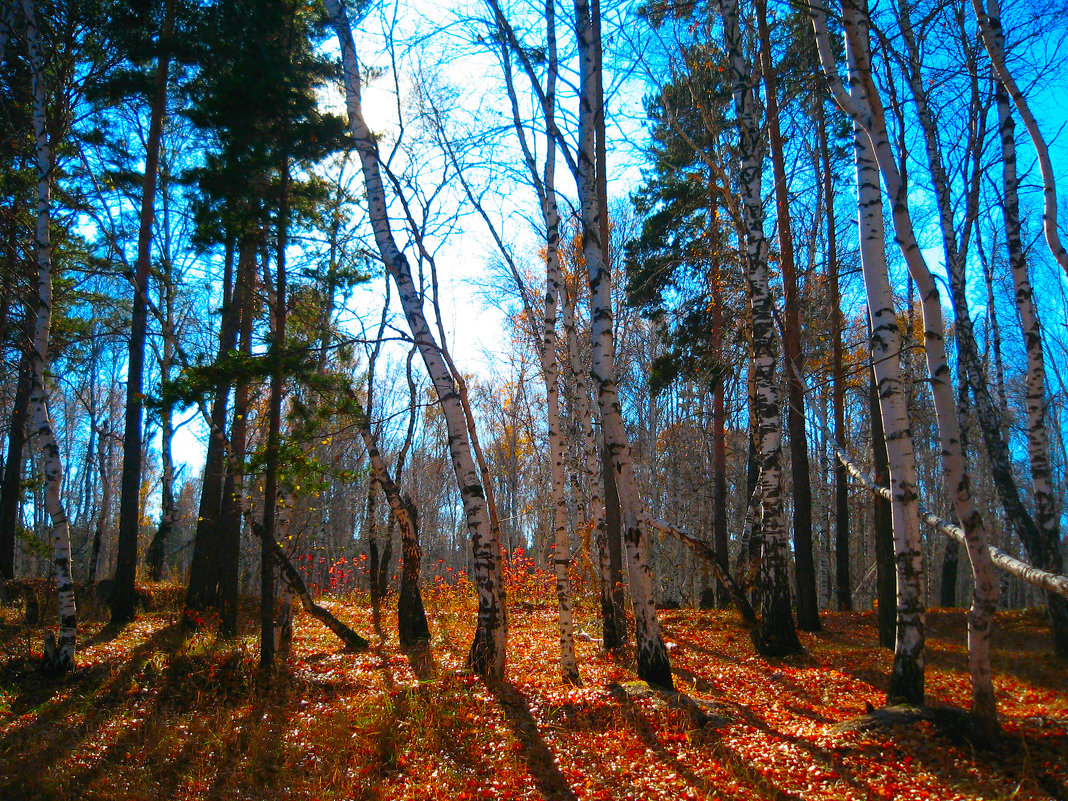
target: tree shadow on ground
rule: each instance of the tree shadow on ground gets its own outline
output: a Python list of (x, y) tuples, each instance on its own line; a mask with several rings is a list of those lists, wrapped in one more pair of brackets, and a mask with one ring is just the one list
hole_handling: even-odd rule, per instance
[(93, 739), (129, 701), (132, 685), (152, 655), (158, 652), (173, 654), (180, 649), (189, 635), (182, 625), (174, 623), (155, 632), (133, 650), (128, 659), (116, 669), (113, 663), (99, 662), (79, 667), (61, 676), (46, 676), (36, 671), (36, 665), (22, 660), (10, 662), (1, 669), (0, 684), (19, 686), (21, 692), (9, 705), (9, 721), (33, 713), (32, 719), (10, 726), (0, 740), (0, 754), (10, 757), (0, 764), (0, 797), (24, 798), (46, 788), (49, 779), (47, 768), (60, 763), (86, 741)]
[(526, 765), (544, 801), (577, 801), (577, 797), (557, 765), (553, 752), (545, 742), (531, 713), (526, 697), (510, 683), (503, 682), (489, 688), (502, 709), (507, 723), (517, 741), (521, 744)]

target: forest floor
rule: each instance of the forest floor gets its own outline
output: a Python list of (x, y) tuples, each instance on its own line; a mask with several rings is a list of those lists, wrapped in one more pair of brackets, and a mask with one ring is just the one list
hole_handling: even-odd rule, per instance
[[(892, 654), (877, 647), (873, 613), (824, 613), (822, 633), (802, 634), (805, 655), (781, 660), (758, 658), (733, 612), (674, 610), (660, 613), (680, 696), (643, 690), (628, 659), (603, 654), (592, 609), (579, 608), (581, 688), (564, 687), (558, 679), (555, 611), (546, 593), (510, 611), (508, 681), (492, 688), (462, 669), (474, 615), (470, 597), (440, 583), (425, 595), (434, 636), (428, 648), (409, 653), (396, 646), (394, 619), (382, 620), (386, 637), (364, 653), (342, 653), (334, 636), (306, 615), (297, 616), (294, 643), (269, 686), (257, 675), (257, 640), (251, 629), (235, 639), (219, 640), (209, 630), (191, 634), (179, 624), (175, 608), (150, 611), (119, 632), (94, 621), (83, 623), (77, 669), (62, 679), (42, 677), (34, 669), (42, 630), (22, 625), (14, 608), (3, 609), (0, 624), (0, 799), (477, 799), (1068, 799), (1068, 664), (1053, 657), (1041, 612), (999, 614), (995, 643), (996, 688), (1005, 736), (1001, 747), (985, 752), (930, 718), (870, 729), (840, 726), (882, 703)], [(930, 705), (968, 706), (964, 611), (929, 613), (927, 691)], [(373, 631), (372, 615), (360, 598), (324, 602), (365, 636)]]

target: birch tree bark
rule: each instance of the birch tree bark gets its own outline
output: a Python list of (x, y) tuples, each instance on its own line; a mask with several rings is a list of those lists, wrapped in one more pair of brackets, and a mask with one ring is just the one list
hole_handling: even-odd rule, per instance
[(789, 194), (779, 113), (777, 80), (771, 52), (771, 39), (765, 0), (757, 0), (756, 5), (762, 79), (764, 83), (768, 138), (772, 166), (781, 273), (784, 287), (784, 308), (782, 330), (784, 357), (791, 366), (787, 378), (787, 417), (792, 485), (793, 533), (798, 626), (805, 631), (820, 631), (812, 537), (812, 497), (808, 445), (805, 422), (805, 398), (800, 378), (803, 373), (799, 287), (789, 204)]
[[(851, 55), (851, 93), (844, 92), (831, 51), (824, 10), (813, 6), (812, 14), (821, 61), (838, 104), (850, 115), (870, 143), (892, 205), (895, 238), (921, 296), (925, 334), (925, 346), (942, 452), (943, 478), (958, 517), (968, 535), (968, 548), (976, 585), (969, 621), (969, 648), (973, 690), (972, 723), (979, 736), (992, 736), (997, 728), (989, 660), (989, 632), (998, 592), (987, 550), (986, 532), (973, 500), (962, 457), (956, 407), (945, 350), (944, 333), (938, 289), (918, 245), (907, 203), (907, 191), (888, 139), (882, 102), (872, 78), (866, 1), (846, 6), (843, 17), (847, 48)], [(908, 662), (895, 661), (890, 697), (900, 688), (906, 701), (922, 703), (922, 663), (923, 629), (922, 595), (908, 602), (909, 609), (903, 609), (901, 578), (922, 572), (922, 556), (917, 535), (915, 545), (898, 543), (899, 587), (898, 653), (902, 647), (901, 612), (907, 611), (910, 624), (906, 633), (908, 650), (919, 657)]]
[(760, 622), (753, 635), (757, 651), (766, 656), (781, 656), (802, 651), (794, 624), (788, 577), (787, 534), (782, 495), (780, 402), (776, 372), (778, 357), (773, 298), (770, 290), (768, 263), (768, 243), (764, 232), (761, 184), (761, 164), (764, 151), (760, 121), (761, 114), (752, 77), (753, 67), (745, 61), (737, 0), (727, 0), (720, 5), (728, 63), (728, 82), (731, 87), (739, 126), (739, 163), (738, 182), (742, 198), (742, 214), (746, 229), (744, 258), (751, 311), (752, 355), (757, 446), (760, 469), (762, 555), (761, 559)]
[(976, 16), (981, 37), (997, 79), (1014, 103), (1028, 132), (1037, 156), (1043, 183), (1043, 225), (1046, 241), (1054, 258), (1068, 277), (1068, 253), (1061, 241), (1058, 228), (1057, 192), (1054, 173), (1048, 147), (1027, 100), (1017, 85), (1006, 63), (1004, 33), (1000, 19), (1000, 8), (998, 0), (991, 0), (989, 8), (985, 7), (983, 0), (970, 0)]
[[(1035, 511), (1034, 522), (1048, 546), (1049, 561), (1043, 565), (1040, 545), (1035, 553), (1025, 541), (1031, 559), (1039, 567), (1061, 574), (1064, 568), (1060, 548), (1059, 512), (1050, 455), (1050, 444), (1046, 424), (1047, 398), (1042, 330), (1036, 307), (1022, 240), (1014, 121), (1009, 103), (1009, 91), (1000, 79), (994, 88), (998, 112), (1004, 196), (1002, 204), (1009, 261), (1015, 289), (1014, 297), (1023, 335), (1027, 364), (1025, 380), (1025, 412)], [(1068, 657), (1068, 606), (1063, 599), (1047, 592), (1047, 602), (1055, 648), (1060, 655)], [(1004, 60), (1004, 44), (998, 0), (990, 0), (988, 20), (989, 41), (984, 33), (984, 41)]]
[(469, 667), (491, 680), (502, 680), (505, 672), (506, 622), (501, 571), (499, 538), (491, 527), (486, 505), (486, 494), (472, 453), (465, 414), (454, 379), (429, 326), (423, 310), (422, 297), (413, 279), (409, 262), (396, 243), (391, 227), (375, 138), (363, 118), (361, 95), (361, 76), (350, 24), (342, 0), (325, 0), (326, 9), (340, 45), (350, 128), (360, 157), (366, 187), (369, 213), (377, 247), (385, 266), (395, 283), (405, 316), (436, 392), (448, 429), (450, 454), (471, 536), (473, 551), (473, 578), (478, 597), (478, 621), (468, 660)]
[(53, 565), (58, 597), (59, 626), (58, 641), (50, 630), (46, 635), (43, 666), (50, 671), (65, 672), (73, 668), (76, 648), (77, 614), (71, 572), (71, 550), (68, 520), (62, 499), (63, 468), (59, 443), (53, 429), (49, 413), (46, 380), (52, 304), (52, 269), (50, 236), (51, 214), (50, 186), (54, 164), (48, 134), (48, 113), (45, 82), (45, 60), (40, 39), (34, 0), (22, 0), (28, 54), (31, 71), (37, 181), (36, 255), (38, 272), (36, 317), (33, 331), (30, 367), (29, 409), (34, 433), (38, 439), (43, 477), (45, 509), (51, 523), (54, 551)]
[(606, 242), (602, 241), (602, 207), (597, 201), (596, 148), (596, 122), (604, 101), (598, 92), (600, 56), (596, 46), (600, 21), (598, 4), (575, 0), (575, 29), (579, 48), (580, 82), (579, 137), (576, 174), (582, 225), (583, 249), (591, 295), (593, 355), (591, 375), (596, 387), (604, 441), (613, 471), (622, 513), (631, 595), (635, 618), (638, 676), (651, 685), (674, 688), (667, 651), (661, 635), (652, 593), (651, 574), (642, 523), (643, 516), (632, 465), (629, 442), (619, 401), (615, 365), (610, 271), (605, 256)]

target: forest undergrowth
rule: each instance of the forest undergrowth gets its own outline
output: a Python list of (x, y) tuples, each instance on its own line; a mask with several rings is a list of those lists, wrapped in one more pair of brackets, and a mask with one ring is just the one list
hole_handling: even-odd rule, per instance
[[(0, 635), (0, 799), (19, 799), (530, 799), (1068, 799), (1068, 665), (1052, 656), (1041, 611), (999, 613), (995, 638), (996, 689), (1006, 738), (996, 751), (978, 751), (939, 716), (901, 718), (893, 725), (862, 726), (866, 712), (882, 703), (892, 654), (878, 647), (873, 613), (823, 613), (824, 632), (802, 635), (806, 655), (775, 661), (755, 656), (749, 638), (731, 611), (665, 610), (660, 615), (680, 695), (652, 692), (636, 681), (632, 660), (601, 651), (593, 606), (580, 605), (578, 650), (583, 687), (564, 686), (558, 678), (555, 606), (547, 582), (512, 579), (507, 682), (494, 687), (462, 669), (475, 607), (466, 582), (436, 582), (425, 593), (434, 639), (424, 648), (405, 652), (396, 644), (395, 617), (384, 611), (379, 638), (365, 596), (322, 599), (331, 610), (375, 643), (366, 653), (343, 653), (333, 635), (307, 615), (297, 615), (293, 645), (269, 683), (259, 676), (253, 605), (246, 610), (247, 632), (226, 641), (207, 629), (193, 633), (179, 623), (179, 588), (154, 588), (154, 608), (120, 631), (92, 621), (82, 627), (77, 669), (59, 680), (37, 673), (42, 629), (23, 624), (18, 607), (3, 608)], [(929, 612), (927, 691), (930, 705), (965, 707), (969, 697), (964, 610)]]

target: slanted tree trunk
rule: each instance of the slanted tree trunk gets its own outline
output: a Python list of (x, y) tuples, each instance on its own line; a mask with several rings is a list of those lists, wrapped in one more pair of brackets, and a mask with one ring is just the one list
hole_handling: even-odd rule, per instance
[(766, 656), (781, 656), (802, 651), (795, 629), (789, 587), (787, 552), (787, 534), (782, 495), (780, 401), (776, 374), (778, 351), (768, 267), (768, 243), (764, 233), (761, 182), (763, 149), (758, 100), (752, 81), (752, 66), (745, 61), (737, 0), (727, 0), (720, 5), (728, 62), (728, 80), (732, 90), (739, 129), (740, 162), (738, 176), (746, 234), (744, 258), (751, 311), (752, 348), (755, 389), (754, 397), (758, 439), (757, 447), (760, 467), (762, 552), (760, 566), (760, 623), (754, 631), (754, 643), (759, 653)]
[(598, 4), (575, 0), (576, 34), (579, 46), (580, 80), (579, 140), (576, 175), (581, 213), (583, 249), (591, 295), (593, 358), (591, 375), (595, 383), (605, 445), (608, 451), (621, 507), (628, 564), (628, 575), (635, 618), (638, 676), (651, 685), (674, 688), (667, 651), (660, 631), (652, 591), (651, 573), (642, 524), (643, 517), (632, 466), (628, 437), (624, 424), (617, 390), (612, 320), (611, 276), (606, 257), (607, 242), (602, 241), (602, 215), (606, 212), (598, 202), (596, 166), (597, 119), (603, 124), (603, 100), (599, 92), (600, 55), (597, 44), (600, 21)]
[[(883, 106), (871, 74), (866, 2), (846, 8), (843, 18), (847, 47), (856, 65), (851, 74), (854, 92), (847, 94), (839, 82), (830, 48), (824, 11), (812, 8), (821, 60), (837, 101), (863, 130), (870, 142), (891, 201), (895, 236), (911, 275), (921, 293), (925, 334), (925, 347), (941, 445), (944, 483), (967, 535), (976, 588), (969, 623), (969, 648), (973, 687), (972, 723), (980, 737), (992, 736), (997, 727), (989, 662), (989, 628), (996, 602), (997, 587), (986, 547), (986, 530), (972, 498), (961, 452), (956, 407), (945, 350), (944, 328), (938, 290), (917, 242), (907, 203), (907, 190), (887, 137)], [(909, 694), (900, 696), (913, 703), (922, 702), (922, 598), (917, 594), (913, 618), (918, 625), (920, 661), (901, 667), (920, 667), (919, 677), (895, 670), (891, 677), (891, 698), (899, 686)], [(899, 545), (898, 564), (911, 563), (908, 573), (922, 571), (922, 554), (918, 539), (902, 557)], [(899, 652), (902, 638), (899, 572)]]
[(123, 465), (120, 482), (120, 494), (117, 561), (111, 600), (111, 624), (125, 624), (135, 617), (136, 595), (135, 584), (141, 511), (141, 487), (143, 448), (144, 366), (147, 325), (147, 310), (158, 169), (170, 63), (169, 44), (174, 20), (175, 0), (168, 0), (164, 6), (164, 16), (158, 40), (159, 53), (150, 105), (149, 133), (146, 146), (137, 249), (133, 278), (133, 291), (127, 377), (125, 426), (123, 444)]
[(283, 578), (301, 600), (303, 608), (313, 617), (329, 628), (344, 644), (349, 651), (367, 650), (369, 642), (341, 621), (327, 609), (316, 604), (299, 572), (291, 563), (278, 543), (274, 539), (266, 537), (261, 523), (250, 519), (250, 527), (279, 567)]
[(1027, 130), (1038, 158), (1043, 184), (1043, 229), (1049, 249), (1057, 262), (1068, 277), (1068, 253), (1060, 239), (1057, 221), (1058, 215), (1055, 175), (1047, 144), (1027, 101), (1008, 68), (1005, 57), (1005, 40), (1000, 18), (1000, 6), (998, 0), (990, 0), (989, 10), (984, 5), (983, 0), (970, 0), (978, 22), (981, 38), (998, 81), (1015, 105)]
[(504, 606), (499, 537), (491, 526), (486, 505), (486, 493), (472, 453), (465, 412), (461, 404), (456, 382), (443, 357), (423, 311), (422, 296), (414, 282), (408, 261), (397, 245), (392, 232), (375, 138), (363, 119), (360, 71), (349, 21), (341, 0), (326, 0), (327, 11), (340, 43), (350, 126), (361, 161), (367, 193), (369, 213), (377, 246), (386, 268), (395, 282), (404, 313), (437, 394), (448, 428), (450, 453), (472, 540), (473, 554), (473, 578), (478, 597), (478, 621), (468, 661), (471, 668), (492, 680), (504, 679), (507, 620)]
[(38, 273), (36, 314), (34, 324), (30, 364), (29, 411), (41, 454), (45, 509), (51, 522), (54, 548), (54, 572), (58, 597), (59, 625), (58, 640), (48, 631), (44, 654), (44, 667), (50, 671), (65, 672), (73, 668), (76, 648), (77, 616), (71, 572), (71, 551), (68, 521), (62, 499), (63, 468), (59, 443), (52, 427), (48, 406), (46, 379), (52, 303), (52, 268), (50, 235), (51, 215), (50, 186), (53, 166), (52, 151), (49, 141), (45, 79), (45, 60), (41, 48), (34, 0), (22, 0), (33, 96), (33, 115), (37, 176), (37, 206), (36, 249)]
[(388, 467), (378, 447), (376, 439), (364, 415), (359, 428), (373, 469), (373, 479), (382, 488), (400, 530), (402, 546), (402, 567), (398, 603), (398, 630), (400, 643), (405, 646), (412, 646), (429, 638), (430, 633), (418, 582), (420, 573), (421, 553), (418, 528), (418, 512), (411, 498), (402, 492), (391, 476)]
[(772, 59), (771, 43), (765, 0), (756, 1), (762, 79), (765, 86), (766, 115), (774, 184), (780, 263), (784, 288), (784, 311), (782, 322), (783, 356), (791, 368), (787, 372), (788, 405), (787, 424), (789, 434), (792, 486), (793, 534), (798, 627), (807, 631), (820, 631), (812, 534), (812, 503), (808, 446), (805, 418), (805, 398), (801, 378), (804, 369), (801, 342), (800, 298), (791, 219), (783, 140), (780, 125), (776, 72)]
[[(1042, 330), (1034, 300), (1022, 238), (1019, 202), (1019, 183), (1015, 142), (1015, 127), (1005, 83), (998, 80), (995, 92), (999, 120), (1004, 194), (1003, 209), (1009, 262), (1015, 289), (1014, 297), (1023, 335), (1027, 364), (1025, 380), (1025, 405), (1028, 451), (1031, 469), (1035, 510), (1034, 523), (1048, 544), (1049, 561), (1043, 564), (1041, 560), (1042, 545), (1034, 549), (1025, 542), (1030, 557), (1036, 566), (1063, 574), (1064, 565), (1061, 557), (1058, 504), (1050, 456), (1050, 445), (1046, 424), (1047, 396), (1045, 377)], [(1047, 605), (1055, 649), (1060, 655), (1068, 657), (1068, 606), (1062, 598), (1047, 592)], [(983, 41), (1003, 57), (1004, 44), (1001, 30), (998, 0), (991, 0), (988, 29), (992, 35)]]

